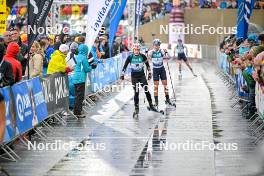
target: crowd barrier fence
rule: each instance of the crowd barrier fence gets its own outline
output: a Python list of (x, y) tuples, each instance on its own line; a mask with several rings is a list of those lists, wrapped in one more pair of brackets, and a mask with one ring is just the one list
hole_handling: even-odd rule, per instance
[[(236, 89), (236, 93), (238, 97), (242, 97), (242, 99), (238, 98), (236, 102), (231, 106), (233, 107), (237, 104), (242, 100), (246, 102), (246, 106), (249, 106), (250, 102), (249, 98), (249, 94), (244, 91), (243, 92), (242, 86), (247, 84), (242, 74), (242, 71), (238, 68), (233, 67), (229, 62), (228, 60), (228, 56), (224, 53), (220, 52), (217, 60), (218, 62), (218, 66), (223, 74), (230, 80), (232, 80), (233, 83)], [(255, 143), (258, 143), (264, 136), (264, 129), (263, 131), (264, 125), (264, 94), (259, 84), (257, 82), (256, 84), (255, 91), (255, 95), (256, 113), (252, 115), (252, 116), (248, 118), (249, 122), (252, 122), (249, 124), (249, 128), (252, 129), (252, 135), (257, 135), (256, 138)], [(260, 121), (262, 121), (261, 125), (257, 127), (254, 126)], [(243, 99), (243, 97), (247, 98), (247, 100)], [(244, 106), (241, 111), (246, 108)], [(234, 97), (233, 95), (232, 98)]]

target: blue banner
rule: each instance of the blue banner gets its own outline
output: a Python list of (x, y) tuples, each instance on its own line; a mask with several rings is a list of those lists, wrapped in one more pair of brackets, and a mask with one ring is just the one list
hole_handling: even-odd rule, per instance
[(111, 49), (112, 44), (114, 40), (115, 35), (117, 31), (120, 20), (123, 14), (124, 10), (126, 6), (127, 0), (114, 0), (111, 11), (110, 12), (110, 21), (109, 38), (109, 44)]
[(246, 82), (242, 74), (242, 71), (239, 69), (237, 69), (236, 83), (238, 95), (242, 97), (247, 97), (248, 95), (242, 88), (243, 85), (246, 85)]
[(11, 107), (11, 102), (10, 87), (7, 87), (0, 89), (1, 94), (4, 96), (6, 111), (6, 116), (5, 114), (6, 122), (6, 127), (4, 136), (4, 140), (3, 143), (7, 143), (10, 140), (15, 136), (15, 124), (12, 124)]
[(119, 71), (115, 69), (114, 60), (113, 58), (112, 58), (108, 60), (109, 70), (109, 79), (110, 83), (112, 83), (118, 80), (119, 79), (116, 74), (116, 72), (117, 72)]
[(12, 86), (12, 90), (14, 97), (14, 104), (16, 111), (16, 117), (17, 133), (20, 134), (32, 128), (34, 123), (33, 118), (33, 113), (32, 106), (28, 89), (27, 82), (22, 82)]
[(238, 0), (237, 24), (237, 38), (241, 38), (246, 39), (247, 37), (248, 32), (249, 22), (252, 12), (254, 4), (254, 0)]
[(48, 116), (47, 106), (46, 105), (43, 93), (43, 91), (41, 83), (39, 77), (37, 77), (32, 79), (27, 82), (29, 91), (32, 104), (33, 116), (33, 124), (31, 125), (35, 126), (45, 120)]

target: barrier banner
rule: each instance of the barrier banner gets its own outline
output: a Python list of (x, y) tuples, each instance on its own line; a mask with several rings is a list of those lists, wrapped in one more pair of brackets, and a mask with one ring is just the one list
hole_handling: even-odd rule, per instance
[(114, 61), (114, 59), (112, 58), (107, 61), (109, 63), (107, 63), (109, 67), (109, 83), (112, 83), (118, 80), (119, 78), (117, 76), (116, 72), (119, 72), (119, 70), (115, 70)]
[(110, 84), (110, 70), (109, 63), (109, 59), (107, 59), (105, 63), (102, 64), (102, 67), (104, 75), (104, 79), (102, 81), (102, 87), (106, 87), (105, 86)]
[(40, 78), (38, 77), (32, 79), (27, 82), (28, 83), (28, 87), (31, 99), (33, 112), (33, 126), (35, 126), (39, 123), (45, 120), (48, 116), (47, 106), (46, 105), (43, 93), (43, 90), (41, 85)]
[(85, 88), (85, 96), (91, 95), (93, 93), (92, 88), (91, 78), (91, 74), (89, 74), (91, 73), (87, 74), (86, 82), (85, 85), (86, 83)]
[(263, 115), (264, 113), (264, 94), (263, 94), (260, 86), (257, 82), (256, 87), (256, 95), (255, 99), (256, 103), (256, 107), (261, 115)]
[(75, 92), (74, 88), (75, 90), (73, 80), (73, 74), (69, 74), (71, 75), (68, 75), (69, 83), (69, 106), (70, 108), (74, 108), (75, 98)]
[[(10, 87), (6, 87), (1, 89), (0, 90), (1, 94), (4, 96), (6, 112), (5, 119), (6, 117), (6, 127), (4, 137), (3, 143), (6, 143), (12, 139), (15, 135), (15, 123), (16, 122), (12, 121), (11, 106), (11, 100)], [(0, 134), (1, 136), (4, 134)]]
[(51, 115), (62, 111), (69, 108), (69, 82), (67, 74), (57, 73), (55, 74), (50, 75), (42, 81), (42, 85), (44, 94), (45, 102), (47, 106), (48, 114)]
[(54, 114), (53, 105), (53, 103), (51, 102), (53, 102), (55, 98), (53, 93), (52, 90), (51, 83), (52, 85), (51, 80), (49, 77), (47, 77), (43, 79), (42, 78), (41, 82), (43, 90), (43, 93), (47, 109), (49, 115), (50, 115)]
[(32, 128), (34, 123), (33, 118), (33, 113), (32, 106), (28, 89), (27, 82), (21, 82), (12, 86), (12, 90), (14, 97), (14, 102), (16, 114), (16, 120), (17, 134), (21, 134)]
[(243, 96), (244, 97), (249, 95), (244, 91), (243, 92), (242, 86), (245, 85), (246, 85), (246, 83), (243, 77), (242, 73), (240, 69), (237, 69), (237, 75), (236, 77), (237, 81), (236, 79), (237, 87), (237, 91), (239, 96)]

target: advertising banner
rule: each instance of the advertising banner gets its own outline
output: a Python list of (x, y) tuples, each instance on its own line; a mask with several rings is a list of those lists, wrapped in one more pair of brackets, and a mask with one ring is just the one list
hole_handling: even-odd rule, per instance
[(16, 120), (17, 134), (19, 134), (23, 133), (32, 128), (34, 123), (32, 106), (29, 92), (27, 84), (27, 82), (22, 82), (12, 86), (12, 90), (14, 98), (14, 102), (16, 114)]
[[(1, 94), (4, 96), (6, 112), (5, 119), (6, 117), (6, 127), (4, 136), (4, 140), (3, 143), (5, 143), (7, 142), (15, 136), (15, 123), (12, 119), (11, 106), (12, 105), (11, 100), (10, 87), (7, 87), (0, 89)], [(4, 134), (0, 134), (1, 136)]]
[(35, 126), (39, 123), (46, 119), (48, 116), (47, 106), (46, 105), (43, 93), (43, 91), (39, 77), (37, 77), (32, 79), (27, 82), (28, 84), (29, 91), (32, 104), (33, 116), (33, 126)]
[(69, 108), (69, 83), (68, 76), (65, 74), (57, 73), (47, 77), (43, 80), (42, 81), (42, 86), (44, 94), (45, 101), (47, 108), (49, 116), (50, 115), (61, 112), (61, 111), (66, 110)]

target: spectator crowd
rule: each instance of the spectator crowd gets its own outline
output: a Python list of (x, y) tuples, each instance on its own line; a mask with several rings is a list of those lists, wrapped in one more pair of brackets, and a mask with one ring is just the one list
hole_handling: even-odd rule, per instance
[(255, 92), (256, 84), (257, 82), (260, 86), (263, 94), (264, 92), (264, 34), (257, 35), (255, 34), (250, 34), (247, 39), (243, 40), (242, 38), (237, 38), (233, 35), (228, 37), (220, 44), (220, 48), (221, 52), (227, 55), (227, 60), (230, 65), (229, 75), (237, 76), (238, 71), (241, 71), (243, 77), (245, 81), (245, 84), (241, 86), (241, 89), (249, 94), (250, 106), (250, 110), (251, 114), (255, 112)]
[(21, 32), (18, 25), (8, 29), (1, 37), (0, 44), (0, 89), (6, 86), (10, 86), (24, 79), (30, 79), (38, 76), (40, 77), (44, 77), (51, 74), (58, 73), (73, 74), (73, 79), (75, 90), (75, 103), (74, 114), (79, 117), (83, 117), (81, 111), (84, 97), (86, 74), (97, 67), (97, 63), (104, 62), (103, 60), (116, 55), (124, 51), (128, 51), (127, 47), (120, 37), (116, 38), (110, 50), (108, 40), (108, 35), (98, 36), (90, 49), (90, 53), (88, 55), (89, 48), (85, 44), (85, 35), (72, 36), (66, 33), (54, 36), (40, 36), (35, 40), (30, 48), (27, 46), (28, 42), (26, 33)]

